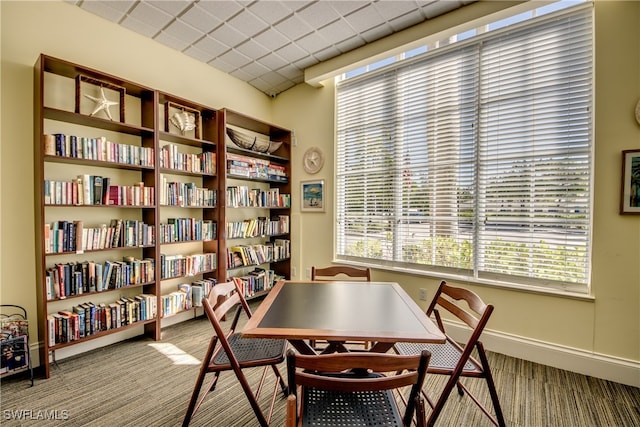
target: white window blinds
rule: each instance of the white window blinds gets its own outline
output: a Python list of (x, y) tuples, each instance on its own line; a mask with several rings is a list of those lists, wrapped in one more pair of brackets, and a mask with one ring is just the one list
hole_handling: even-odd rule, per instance
[(592, 11), (585, 8), (562, 16), (531, 23), (430, 55), (387, 71), (341, 82), (337, 88), (337, 258), (447, 274), (474, 280), (497, 281), (519, 285), (561, 287), (586, 291), (589, 280), (589, 259), (592, 158)]

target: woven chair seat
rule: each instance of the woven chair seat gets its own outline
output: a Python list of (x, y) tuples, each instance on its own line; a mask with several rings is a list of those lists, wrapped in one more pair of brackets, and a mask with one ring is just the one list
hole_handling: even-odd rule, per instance
[[(228, 340), (234, 354), (240, 364), (265, 360), (270, 360), (279, 358), (284, 361), (284, 354), (286, 347), (286, 340), (280, 339), (244, 338), (238, 333), (231, 335)], [(226, 352), (222, 349), (216, 356), (213, 361), (213, 365), (227, 365), (230, 363)]]
[[(306, 388), (304, 392), (304, 401), (302, 419), (302, 425), (307, 427), (386, 426), (403, 426), (402, 418), (394, 401), (394, 394), (391, 390), (375, 391), (345, 392), (324, 390), (313, 388)], [(371, 373), (369, 377), (380, 376)], [(347, 374), (342, 377), (351, 376)]]
[[(413, 343), (403, 342), (401, 343), (397, 343), (395, 347), (399, 354), (405, 355), (418, 354), (424, 349), (430, 351), (432, 355), (429, 368), (442, 368), (453, 369), (457, 364), (462, 353), (455, 347), (448, 342), (444, 344), (435, 344)], [(480, 371), (469, 361), (464, 364), (463, 372), (475, 372)]]

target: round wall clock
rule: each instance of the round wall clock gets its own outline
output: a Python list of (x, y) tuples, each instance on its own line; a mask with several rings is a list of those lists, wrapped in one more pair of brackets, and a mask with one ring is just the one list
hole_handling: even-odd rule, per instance
[(320, 148), (316, 147), (311, 147), (306, 150), (303, 156), (303, 167), (307, 173), (314, 174), (318, 172), (322, 169), (324, 162), (324, 156)]
[(639, 99), (636, 105), (635, 112), (635, 116), (636, 120), (640, 125), (640, 101)]

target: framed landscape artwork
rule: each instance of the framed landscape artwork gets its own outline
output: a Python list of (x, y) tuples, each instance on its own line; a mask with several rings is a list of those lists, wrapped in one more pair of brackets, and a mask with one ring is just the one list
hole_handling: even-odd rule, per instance
[(301, 181), (301, 212), (325, 212), (325, 197), (324, 180), (316, 180), (314, 181)]
[(636, 214), (640, 215), (640, 149), (635, 150), (627, 150), (623, 151), (622, 183), (620, 214)]

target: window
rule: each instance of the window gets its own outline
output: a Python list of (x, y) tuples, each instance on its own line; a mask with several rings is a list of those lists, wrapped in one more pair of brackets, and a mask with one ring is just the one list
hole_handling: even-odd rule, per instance
[(388, 67), (339, 82), (337, 88), (336, 258), (340, 259), (461, 279), (523, 287), (588, 292), (590, 273), (593, 63), (592, 10), (583, 7), (486, 33), (466, 32), (453, 43)]

